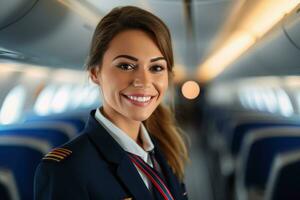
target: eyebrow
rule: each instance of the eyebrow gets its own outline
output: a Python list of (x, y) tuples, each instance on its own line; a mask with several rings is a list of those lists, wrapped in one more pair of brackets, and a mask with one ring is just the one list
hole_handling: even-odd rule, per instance
[[(138, 61), (138, 59), (132, 56), (128, 55), (118, 55), (120, 56), (116, 56), (113, 60), (115, 60), (119, 58), (126, 58), (134, 61)], [(157, 58), (152, 58), (150, 61), (150, 62), (154, 62), (160, 60), (165, 60), (165, 58), (163, 57), (155, 57)]]

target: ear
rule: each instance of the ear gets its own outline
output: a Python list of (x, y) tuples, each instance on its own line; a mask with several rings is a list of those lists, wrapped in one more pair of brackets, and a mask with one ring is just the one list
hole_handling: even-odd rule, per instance
[(97, 67), (93, 67), (91, 70), (90, 68), (89, 75), (91, 79), (95, 84), (100, 85), (99, 79), (98, 78), (100, 70), (98, 66)]

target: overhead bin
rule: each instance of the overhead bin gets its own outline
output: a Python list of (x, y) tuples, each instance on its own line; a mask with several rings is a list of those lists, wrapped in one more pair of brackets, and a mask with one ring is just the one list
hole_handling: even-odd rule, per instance
[(220, 81), (224, 81), (231, 80), (235, 78), (252, 76), (256, 76), (263, 75), (269, 73), (266, 69), (265, 64), (255, 53), (255, 50), (253, 47), (238, 59), (231, 64), (223, 73), (219, 75), (215, 81), (219, 82)]
[(283, 28), (283, 23), (263, 38), (255, 47), (255, 53), (265, 64), (266, 68), (269, 72), (269, 75), (291, 75), (300, 74), (300, 70), (299, 66), (300, 60), (300, 49), (298, 49), (288, 37), (285, 32)]
[(246, 52), (231, 64), (216, 80), (217, 81), (229, 80), (233, 78), (238, 78), (248, 76), (282, 75), (300, 75), (300, 27), (300, 4), (294, 11), (284, 18), (271, 30), (253, 46)]
[(288, 37), (295, 46), (300, 50), (300, 3), (299, 5), (294, 11), (284, 22), (284, 24), (283, 28), (286, 33)]
[(8, 1), (3, 1), (1, 2), (0, 13), (0, 30), (4, 29), (5, 27), (10, 25), (14, 23), (23, 17), (34, 7), (38, 0), (12, 0)]
[[(82, 68), (87, 55), (90, 42), (96, 23), (75, 7), (71, 5), (75, 3), (82, 5), (83, 2), (62, 0), (61, 1), (35, 0), (12, 0), (10, 1), (2, 1), (0, 11), (1, 20), (0, 23), (0, 58), (5, 59), (11, 59), (34, 64), (58, 67)], [(95, 19), (100, 20), (100, 15), (95, 14)], [(96, 10), (90, 10), (91, 13)], [(24, 1), (27, 3), (25, 7)]]

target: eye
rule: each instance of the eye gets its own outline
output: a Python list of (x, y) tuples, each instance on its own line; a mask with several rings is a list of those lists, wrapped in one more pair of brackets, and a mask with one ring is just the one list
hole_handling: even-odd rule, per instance
[(121, 63), (117, 65), (117, 67), (125, 71), (129, 71), (133, 70), (136, 66), (133, 64), (123, 63)]
[(150, 71), (158, 73), (156, 72), (159, 72), (166, 70), (165, 69), (165, 67), (160, 65), (155, 65), (150, 67)]

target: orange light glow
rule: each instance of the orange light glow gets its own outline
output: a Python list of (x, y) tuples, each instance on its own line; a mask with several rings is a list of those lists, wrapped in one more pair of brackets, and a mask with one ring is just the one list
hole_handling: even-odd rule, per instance
[(206, 82), (216, 77), (222, 72), (235, 60), (254, 44), (256, 40), (262, 37), (283, 18), (285, 14), (290, 13), (300, 2), (300, 0), (288, 0), (290, 1), (282, 0), (263, 0), (265, 1), (257, 0), (250, 0), (253, 5), (248, 11), (247, 9), (247, 13), (242, 15), (243, 17), (239, 21), (228, 40), (225, 40), (219, 49), (218, 49), (200, 65), (197, 75), (201, 82)]
[(252, 36), (245, 32), (236, 32), (236, 33), (232, 35), (222, 47), (212, 56), (204, 62), (198, 72), (199, 77), (200, 81), (206, 82), (207, 81), (214, 78), (219, 74), (231, 63), (237, 58), (245, 51), (251, 46), (254, 44), (255, 40)]
[(277, 1), (271, 0), (263, 0), (265, 1), (258, 0), (260, 1), (255, 1), (257, 2), (255, 7), (251, 11), (240, 23), (240, 29), (247, 30), (249, 31), (247, 32), (254, 34), (256, 38), (257, 37), (261, 37), (268, 31), (279, 21), (283, 18), (284, 15), (292, 11), (300, 2), (299, 0), (275, 0)]
[(90, 23), (92, 25), (97, 25), (98, 22), (101, 17), (97, 14), (89, 9), (82, 3), (80, 1), (68, 0), (58, 0), (58, 2), (59, 2), (65, 6), (72, 10), (86, 19), (86, 22)]
[(200, 88), (198, 84), (194, 81), (189, 81), (185, 82), (182, 86), (181, 90), (184, 97), (188, 99), (194, 99), (198, 96), (200, 92)]

